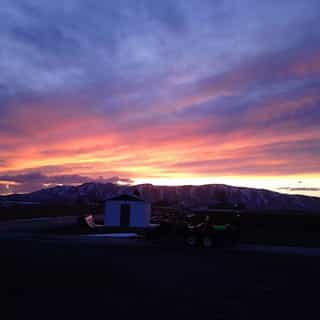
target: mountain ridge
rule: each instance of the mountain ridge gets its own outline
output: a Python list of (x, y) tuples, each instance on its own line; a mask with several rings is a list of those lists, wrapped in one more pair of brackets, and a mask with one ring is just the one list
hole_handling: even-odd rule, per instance
[(57, 186), (41, 190), (26, 194), (17, 194), (4, 196), (0, 196), (0, 201), (14, 201), (35, 202), (48, 204), (53, 203), (73, 204), (78, 203), (101, 202), (112, 196), (127, 193), (132, 194), (134, 190), (138, 190), (142, 197), (152, 203), (164, 203), (180, 205), (187, 207), (214, 206), (218, 204), (225, 204), (240, 205), (245, 208), (251, 210), (291, 210), (310, 211), (314, 212), (320, 210), (320, 198), (301, 195), (290, 195), (264, 189), (259, 189), (244, 187), (238, 187), (222, 184), (209, 184), (197, 186), (193, 185), (173, 186), (159, 186), (150, 184), (128, 185), (122, 185), (110, 183), (103, 183), (89, 182), (78, 186)]

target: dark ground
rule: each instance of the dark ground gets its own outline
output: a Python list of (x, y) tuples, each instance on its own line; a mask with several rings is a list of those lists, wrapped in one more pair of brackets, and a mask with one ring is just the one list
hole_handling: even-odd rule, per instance
[(85, 318), (89, 319), (133, 317), (163, 318), (168, 317), (197, 317), (215, 319), (309, 319), (319, 317), (319, 309), (318, 305), (320, 258), (311, 257), (233, 252), (225, 249), (193, 249), (189, 248), (145, 245), (138, 241), (97, 239), (78, 241), (70, 239), (40, 239), (29, 237), (0, 239), (1, 265), (1, 311), (10, 310), (11, 316), (2, 319), (22, 318), (27, 319), (41, 318), (70, 319)]

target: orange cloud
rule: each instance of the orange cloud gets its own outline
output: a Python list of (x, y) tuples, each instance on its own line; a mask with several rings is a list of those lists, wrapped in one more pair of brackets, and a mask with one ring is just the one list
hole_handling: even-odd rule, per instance
[[(210, 176), (220, 177), (239, 176), (287, 176), (291, 174), (318, 174), (320, 159), (318, 144), (320, 137), (317, 119), (318, 114), (315, 110), (319, 101), (319, 95), (311, 90), (274, 95), (250, 104), (236, 112), (216, 113), (214, 108), (201, 112), (201, 103), (208, 102), (219, 106), (221, 96), (246, 94), (248, 87), (264, 77), (254, 72), (254, 66), (260, 64), (255, 62), (245, 64), (222, 75), (206, 79), (195, 84), (196, 89), (178, 91), (170, 101), (154, 101), (150, 111), (138, 112), (129, 108), (124, 108), (114, 113), (102, 112), (91, 106), (90, 100), (79, 97), (44, 99), (35, 102), (14, 104), (6, 119), (5, 125), (11, 130), (0, 130), (0, 173), (40, 170), (48, 174), (77, 174), (90, 177), (109, 176), (122, 176), (140, 181), (144, 179), (166, 178), (182, 180), (187, 177), (200, 180)], [(305, 76), (317, 69), (319, 59), (315, 59), (305, 63), (294, 60), (280, 69), (287, 70), (286, 77), (293, 75)], [(198, 111), (197, 118), (180, 112), (190, 108)], [(306, 118), (302, 125), (301, 116), (314, 113), (314, 117)], [(279, 70), (277, 77), (284, 77)]]

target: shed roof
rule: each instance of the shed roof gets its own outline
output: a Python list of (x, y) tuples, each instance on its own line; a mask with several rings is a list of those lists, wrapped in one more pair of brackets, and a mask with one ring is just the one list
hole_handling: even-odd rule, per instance
[(107, 199), (107, 201), (138, 201), (143, 202), (145, 201), (135, 196), (124, 194), (123, 195), (115, 196)]

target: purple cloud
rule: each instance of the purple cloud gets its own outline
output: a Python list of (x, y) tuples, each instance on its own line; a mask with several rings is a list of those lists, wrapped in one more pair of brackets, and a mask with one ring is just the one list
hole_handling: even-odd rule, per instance
[(115, 176), (108, 178), (101, 177), (95, 178), (91, 178), (86, 176), (76, 175), (62, 175), (50, 176), (43, 174), (39, 172), (31, 172), (31, 173), (12, 175), (0, 175), (0, 193), (20, 193), (29, 192), (48, 187), (52, 187), (58, 185), (76, 185), (84, 183), (93, 182), (101, 183), (130, 184), (132, 183), (132, 180), (128, 178), (123, 178)]
[[(49, 185), (84, 183), (99, 175), (116, 177), (100, 181), (118, 181), (118, 176), (134, 178), (138, 175), (145, 175), (160, 176), (165, 172), (201, 173), (266, 174), (320, 173), (319, 162), (320, 82), (319, 35), (320, 4), (318, 0), (285, 0), (281, 2), (245, 0), (240, 2), (230, 1), (193, 0), (133, 1), (67, 0), (62, 3), (45, 0), (40, 2), (25, 0), (18, 1), (2, 0), (0, 15), (0, 160), (0, 181), (5, 181), (3, 192), (9, 187), (22, 192)], [(226, 143), (235, 145), (232, 151), (223, 151)], [(89, 169), (79, 168), (80, 163)]]

